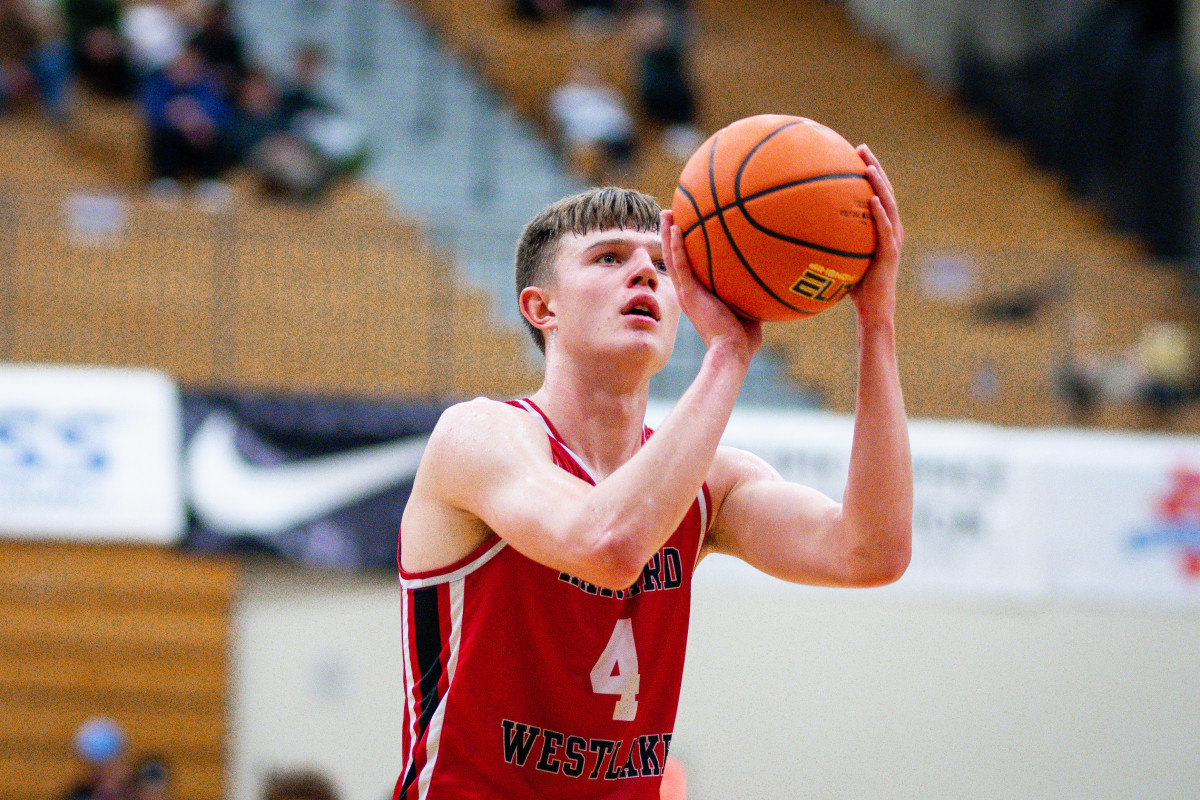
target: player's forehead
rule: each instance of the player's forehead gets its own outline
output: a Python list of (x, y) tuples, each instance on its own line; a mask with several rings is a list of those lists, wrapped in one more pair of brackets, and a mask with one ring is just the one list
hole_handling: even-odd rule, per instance
[(581, 254), (597, 248), (614, 247), (632, 250), (644, 247), (653, 255), (661, 253), (661, 240), (658, 232), (615, 227), (590, 231), (582, 234), (571, 232), (564, 234), (560, 244), (560, 254)]

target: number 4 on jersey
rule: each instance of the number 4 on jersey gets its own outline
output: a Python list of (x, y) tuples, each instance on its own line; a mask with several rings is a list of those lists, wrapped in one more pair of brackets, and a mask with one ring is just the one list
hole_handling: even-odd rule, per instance
[(596, 694), (619, 695), (613, 715), (613, 720), (630, 721), (636, 717), (637, 708), (636, 696), (640, 688), (637, 653), (630, 619), (624, 618), (617, 621), (610, 639), (590, 674), (592, 689)]

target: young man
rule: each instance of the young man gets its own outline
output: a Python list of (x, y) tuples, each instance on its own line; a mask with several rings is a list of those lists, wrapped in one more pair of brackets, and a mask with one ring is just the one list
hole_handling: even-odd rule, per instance
[[(853, 449), (843, 503), (785, 480), (755, 455), (717, 445), (761, 338), (760, 323), (740, 319), (694, 280), (672, 215), (643, 194), (608, 187), (554, 203), (528, 225), (517, 251), (520, 309), (546, 355), (545, 382), (531, 398), (506, 404), (479, 398), (447, 409), (432, 435), (402, 520), (399, 555), (405, 649), (406, 727), (396, 798), (656, 798), (669, 747), (683, 668), (692, 572), (706, 552), (726, 552), (784, 580), (835, 586), (873, 586), (896, 580), (908, 564), (911, 533), (911, 463), (894, 347), (895, 285), (902, 231), (893, 192), (876, 158), (864, 146), (879, 244), (873, 264), (853, 293), (859, 324), (859, 381)], [(650, 379), (669, 359), (682, 309), (708, 345), (699, 374), (654, 435), (643, 424)]]

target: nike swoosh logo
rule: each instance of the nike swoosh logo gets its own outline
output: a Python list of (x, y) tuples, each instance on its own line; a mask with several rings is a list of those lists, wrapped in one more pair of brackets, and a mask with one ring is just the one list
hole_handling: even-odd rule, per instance
[(324, 516), (414, 476), (429, 436), (417, 436), (292, 463), (260, 467), (247, 462), (236, 447), (237, 423), (229, 413), (220, 411), (211, 413), (197, 429), (185, 453), (185, 478), (192, 506), (203, 524), (215, 532), (226, 534), (276, 534)]

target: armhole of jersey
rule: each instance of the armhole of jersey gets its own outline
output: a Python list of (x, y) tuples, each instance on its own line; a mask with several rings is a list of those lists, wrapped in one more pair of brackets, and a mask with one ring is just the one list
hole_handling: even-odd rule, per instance
[(700, 522), (697, 548), (693, 564), (693, 570), (697, 566), (707, 540), (708, 534), (713, 522), (711, 495), (707, 483), (704, 482), (697, 496)]
[(464, 557), (449, 565), (437, 569), (411, 573), (400, 567), (399, 573), (401, 586), (405, 589), (416, 589), (457, 580), (477, 570), (498, 554), (506, 546), (506, 542), (493, 531), (482, 543)]

